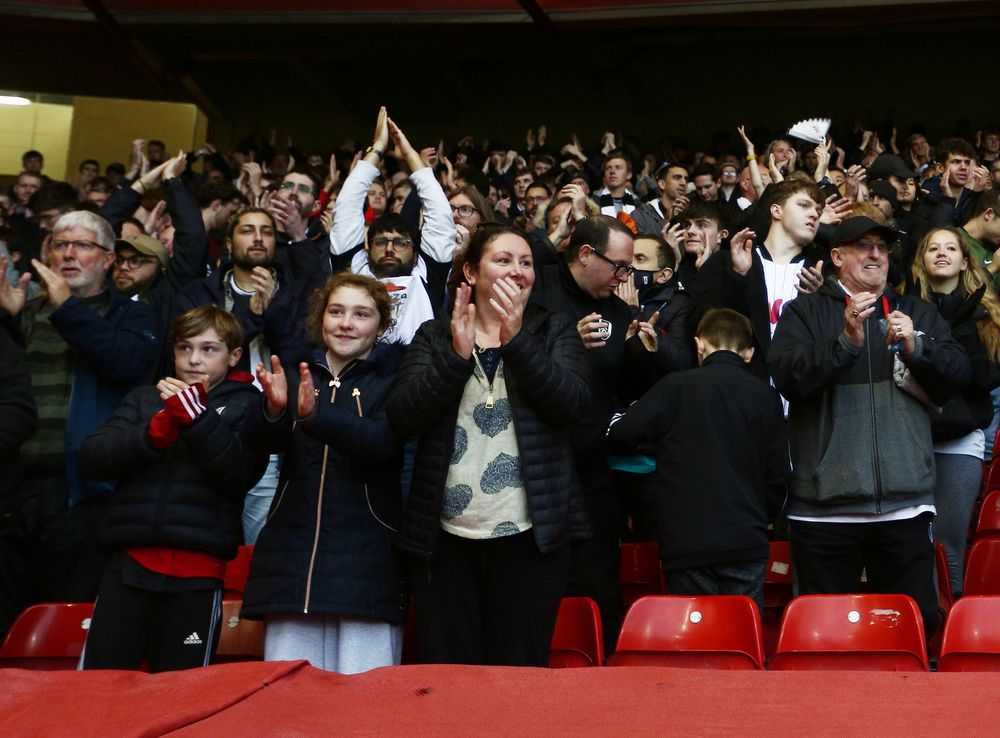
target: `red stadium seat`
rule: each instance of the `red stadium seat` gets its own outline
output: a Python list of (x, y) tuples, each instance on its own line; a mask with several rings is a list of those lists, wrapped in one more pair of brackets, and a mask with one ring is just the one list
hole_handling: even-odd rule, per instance
[(672, 667), (741, 670), (761, 670), (764, 662), (760, 618), (756, 605), (751, 599), (741, 596), (705, 596), (648, 596), (635, 602), (624, 618), (617, 649), (608, 660), (608, 666), (667, 666)]
[[(996, 459), (989, 465), (985, 483), (985, 491), (988, 495), (989, 492), (1000, 488), (1000, 459)], [(998, 448), (994, 447), (994, 453), (996, 454)]]
[(550, 648), (549, 667), (556, 668), (602, 666), (604, 662), (602, 630), (600, 612), (595, 602), (588, 597), (568, 597), (562, 599)]
[[(978, 540), (984, 538), (1000, 538), (1000, 489), (994, 489), (985, 496), (978, 516), (974, 539)], [(1000, 463), (997, 463), (998, 468), (1000, 468)]]
[(1000, 596), (963, 596), (954, 604), (945, 626), (940, 657), (938, 661), (938, 671), (1000, 671), (1000, 630), (996, 627), (1000, 619)]
[(225, 663), (247, 661), (259, 661), (263, 659), (264, 649), (264, 622), (240, 618), (242, 600), (222, 600), (222, 621), (219, 645), (212, 663)]
[(770, 541), (770, 555), (765, 574), (764, 593), (764, 601), (765, 607), (784, 607), (793, 597), (792, 584), (793, 580), (790, 541)]
[(0, 650), (0, 668), (18, 668), (40, 670), (76, 670), (90, 624), (94, 603), (46, 603), (30, 607), (21, 614), (12, 626)]
[(659, 595), (665, 593), (663, 574), (658, 552), (658, 543), (654, 541), (626, 543), (621, 544), (620, 583), (623, 601), (626, 609), (641, 597), (649, 595)]
[(224, 577), (223, 600), (241, 600), (249, 575), (254, 546), (250, 545), (244, 545), (239, 548), (236, 558), (227, 563)]
[(967, 561), (963, 591), (963, 596), (992, 595), (1000, 595), (1000, 539), (984, 538), (975, 542), (972, 547)]
[(764, 608), (761, 614), (762, 628), (765, 656), (770, 657), (775, 651), (781, 618), (784, 608), (793, 596), (793, 578), (791, 552), (789, 541), (771, 541), (770, 546), (770, 554), (765, 574), (764, 593)]
[(769, 665), (769, 670), (855, 670), (928, 671), (928, 663), (922, 618), (915, 602), (908, 596), (896, 594), (846, 594), (842, 595), (807, 595), (796, 598), (786, 607), (776, 653)]

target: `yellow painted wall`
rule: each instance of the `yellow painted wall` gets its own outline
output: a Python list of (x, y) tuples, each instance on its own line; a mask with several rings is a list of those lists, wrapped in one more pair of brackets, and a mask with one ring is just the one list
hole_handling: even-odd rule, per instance
[(26, 106), (0, 106), (0, 175), (17, 175), (22, 170), (21, 157), (24, 152), (33, 149), (42, 152), (45, 158), (44, 172), (54, 178), (62, 178), (66, 171), (74, 108), (69, 105), (42, 103), (34, 103)]
[(179, 150), (189, 151), (204, 145), (207, 128), (207, 120), (203, 113), (193, 104), (87, 97), (79, 96), (74, 98), (74, 114), (68, 161), (73, 168), (83, 159), (90, 158), (98, 160), (102, 169), (112, 162), (117, 161), (127, 165), (132, 141), (137, 138), (162, 140), (166, 145), (168, 153), (172, 154)]

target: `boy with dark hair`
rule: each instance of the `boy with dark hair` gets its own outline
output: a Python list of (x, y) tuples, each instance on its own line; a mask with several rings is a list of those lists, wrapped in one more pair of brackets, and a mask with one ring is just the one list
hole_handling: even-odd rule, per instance
[(243, 332), (238, 320), (217, 305), (204, 305), (179, 316), (172, 325), (176, 377), (165, 377), (157, 385), (133, 389), (108, 421), (84, 442), (80, 455), (81, 467), (96, 479), (114, 480), (117, 484), (100, 531), (100, 544), (113, 552), (105, 569), (81, 662), (83, 669), (136, 669), (146, 657), (152, 672), (207, 666), (216, 648), (220, 625), (221, 591), (226, 562), (234, 558), (241, 540), (241, 516), (243, 497), (262, 475), (268, 457), (254, 454), (243, 444), (239, 430), (244, 414), (260, 398), (248, 373), (232, 371), (242, 354)]
[(624, 414), (613, 419), (608, 440), (632, 446), (643, 443), (655, 446), (656, 472), (660, 485), (657, 503), (660, 554), (670, 595), (712, 594), (747, 595), (762, 607), (764, 578), (769, 552), (767, 527), (779, 510), (789, 469), (782, 406), (776, 391), (744, 369), (755, 351), (749, 319), (732, 310), (718, 309), (707, 312), (699, 325), (695, 339), (700, 368), (671, 374), (658, 382)]
[(758, 207), (766, 207), (771, 222), (766, 237), (760, 240), (753, 230), (743, 229), (732, 237), (729, 249), (718, 250), (705, 262), (693, 284), (687, 285), (695, 304), (692, 320), (699, 320), (710, 308), (725, 307), (735, 310), (750, 318), (756, 350), (750, 368), (759, 378), (767, 379), (766, 354), (781, 312), (801, 292), (815, 292), (822, 283), (822, 261), (816, 261), (816, 250), (807, 250), (815, 238), (825, 199), (815, 182), (791, 178), (768, 187)]

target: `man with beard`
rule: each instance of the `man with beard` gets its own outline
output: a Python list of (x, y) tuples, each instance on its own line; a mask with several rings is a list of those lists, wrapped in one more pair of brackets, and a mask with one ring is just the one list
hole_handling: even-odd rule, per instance
[[(274, 216), (267, 210), (256, 207), (245, 207), (230, 220), (226, 236), (226, 246), (232, 261), (209, 276), (193, 283), (177, 298), (176, 315), (206, 304), (218, 304), (240, 321), (244, 336), (241, 358), (235, 369), (252, 372), (259, 362), (269, 367), (271, 355), (293, 356), (305, 349), (306, 343), (304, 332), (306, 301), (301, 284), (295, 281), (275, 258), (277, 225)], [(245, 542), (253, 545), (262, 527), (277, 485), (278, 456), (273, 455), (267, 469), (257, 486), (249, 492), (245, 500), (243, 520)]]
[(656, 171), (655, 176), (662, 197), (644, 204), (631, 213), (640, 234), (659, 234), (664, 223), (673, 219), (685, 210), (689, 203), (686, 193), (688, 174), (686, 168), (679, 164), (664, 163)]
[(267, 206), (275, 218), (278, 229), (278, 246), (325, 237), (318, 217), (310, 221), (310, 214), (315, 209), (320, 187), (320, 183), (311, 172), (301, 169), (297, 169), (285, 175)]
[[(383, 340), (409, 343), (420, 325), (433, 317), (444, 304), (445, 290), (455, 248), (456, 230), (449, 202), (431, 167), (425, 163), (383, 107), (379, 112), (373, 142), (345, 181), (336, 203), (330, 237), (331, 267), (333, 273), (346, 269), (377, 278), (385, 283), (393, 300), (393, 326)], [(410, 181), (416, 189), (423, 207), (423, 227), (419, 232), (413, 223), (397, 213), (387, 213), (375, 219), (365, 233), (364, 204), (371, 184), (379, 175), (378, 165), (386, 153), (391, 135), (397, 150), (410, 169)]]

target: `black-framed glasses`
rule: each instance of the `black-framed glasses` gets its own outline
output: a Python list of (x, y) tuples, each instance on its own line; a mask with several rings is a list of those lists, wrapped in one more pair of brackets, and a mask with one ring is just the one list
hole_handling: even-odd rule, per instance
[(451, 205), (451, 209), (453, 213), (458, 213), (462, 217), (470, 217), (479, 212), (477, 209), (469, 205), (461, 205), (459, 206)]
[(102, 248), (100, 244), (87, 240), (77, 240), (73, 241), (65, 240), (58, 240), (51, 243), (50, 248), (56, 252), (60, 252), (65, 251), (68, 247), (73, 247), (76, 252), (87, 253), (92, 252), (98, 248)]
[(131, 270), (140, 268), (145, 264), (155, 260), (151, 257), (147, 257), (138, 255), (128, 256), (129, 257), (118, 256), (115, 260), (115, 266), (119, 268), (126, 266)]
[(625, 264), (614, 261), (592, 247), (588, 245), (588, 246), (595, 255), (605, 262), (613, 267), (614, 271), (614, 276), (616, 279), (620, 279), (625, 276), (631, 277), (635, 273), (635, 268), (629, 264)]
[(372, 244), (377, 247), (384, 248), (388, 247), (391, 243), (396, 249), (408, 248), (413, 245), (413, 240), (407, 237), (398, 236), (394, 237), (378, 236), (373, 239)]

